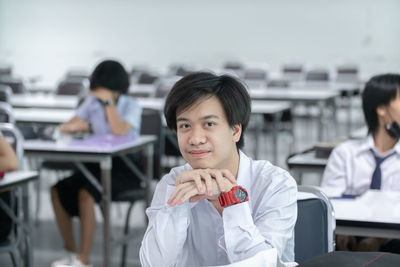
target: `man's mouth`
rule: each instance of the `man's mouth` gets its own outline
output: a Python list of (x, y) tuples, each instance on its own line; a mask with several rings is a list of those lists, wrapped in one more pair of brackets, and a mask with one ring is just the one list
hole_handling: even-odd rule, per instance
[(210, 152), (207, 150), (193, 150), (189, 151), (189, 154), (193, 157), (202, 157), (208, 154)]

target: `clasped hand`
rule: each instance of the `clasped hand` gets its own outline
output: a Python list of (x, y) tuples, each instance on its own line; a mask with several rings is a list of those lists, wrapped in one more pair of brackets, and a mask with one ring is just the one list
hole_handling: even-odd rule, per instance
[(190, 202), (196, 202), (202, 199), (216, 200), (219, 196), (222, 193), (230, 191), (232, 187), (236, 185), (236, 180), (229, 170), (209, 169), (196, 169), (194, 170), (186, 170), (181, 172), (177, 178), (175, 184), (176, 188), (169, 198), (168, 202), (169, 206), (182, 205), (188, 198)]

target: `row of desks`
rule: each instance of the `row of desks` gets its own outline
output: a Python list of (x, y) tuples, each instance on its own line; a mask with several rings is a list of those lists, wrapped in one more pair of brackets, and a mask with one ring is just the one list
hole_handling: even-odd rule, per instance
[[(300, 89), (286, 88), (281, 88), (277, 89), (260, 89), (248, 90), (253, 100), (252, 112), (258, 118), (266, 114), (278, 118), (284, 111), (297, 104), (302, 103), (315, 105), (319, 108), (318, 127), (317, 129), (319, 141), (323, 140), (324, 130), (324, 121), (327, 117), (327, 107), (331, 107), (333, 121), (336, 122), (336, 105), (335, 101), (341, 93), (337, 90)], [(43, 95), (37, 94), (35, 95), (14, 95), (12, 98), (12, 104), (15, 110), (16, 120), (27, 122), (37, 119), (44, 123), (60, 123), (71, 117), (72, 113), (67, 109), (75, 109), (78, 104), (78, 100), (76, 96), (67, 96)], [(145, 108), (150, 108), (162, 111), (164, 103), (164, 99), (154, 98), (137, 98), (140, 104)], [(276, 162), (277, 154), (276, 144), (277, 126), (278, 121), (273, 121), (273, 135), (274, 143), (273, 148), (274, 162)], [(258, 139), (260, 135), (261, 127), (256, 127), (256, 147), (254, 151), (255, 158), (259, 158)], [(348, 105), (348, 120), (349, 130), (351, 127), (351, 105)], [(45, 116), (41, 116), (41, 113), (45, 112), (49, 108), (59, 110)], [(21, 108), (37, 108), (37, 110), (31, 110), (31, 112), (26, 112)], [(262, 119), (257, 119), (260, 123)], [(263, 102), (255, 102), (257, 101), (265, 101)]]

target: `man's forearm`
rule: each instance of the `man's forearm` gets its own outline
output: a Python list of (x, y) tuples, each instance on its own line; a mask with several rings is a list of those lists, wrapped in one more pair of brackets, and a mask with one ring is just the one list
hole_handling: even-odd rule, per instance
[(189, 217), (188, 215), (190, 208), (189, 202), (183, 205), (172, 207), (168, 205), (158, 208), (150, 207), (147, 211), (149, 218), (149, 224), (146, 232), (144, 236), (140, 250), (140, 259), (142, 266), (175, 266), (179, 261), (180, 256), (183, 250), (183, 246), (187, 237), (187, 229), (189, 225)]

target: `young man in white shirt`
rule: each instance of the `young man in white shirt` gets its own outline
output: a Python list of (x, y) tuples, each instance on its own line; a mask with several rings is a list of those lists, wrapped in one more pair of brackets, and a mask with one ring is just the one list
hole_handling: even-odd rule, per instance
[(272, 165), (267, 161), (253, 161), (240, 150), (244, 145), (243, 135), (249, 120), (251, 108), (251, 101), (246, 89), (238, 80), (226, 75), (219, 76), (209, 73), (194, 73), (183, 78), (174, 85), (166, 99), (164, 111), (168, 127), (176, 131), (181, 154), (188, 164), (172, 169), (169, 174), (165, 175), (158, 184), (150, 207), (146, 210), (149, 220), (149, 224), (143, 239), (140, 251), (141, 266), (205, 266), (229, 264), (251, 257), (261, 251), (276, 247), (280, 259), (285, 262), (294, 261), (294, 228), (297, 217), (297, 188), (294, 179), (285, 171)]
[[(360, 195), (370, 189), (386, 191), (400, 191), (400, 143), (398, 142), (400, 135), (400, 75), (394, 74), (386, 74), (373, 77), (368, 81), (362, 94), (362, 102), (363, 110), (368, 129), (369, 134), (366, 138), (362, 139), (349, 140), (341, 144), (333, 150), (329, 158), (322, 180), (321, 186), (326, 188), (331, 192), (336, 194), (353, 195)], [(378, 242), (374, 241), (370, 238), (368, 239), (363, 239), (360, 244), (363, 250), (378, 250), (380, 245), (385, 245), (387, 239), (382, 239)], [(396, 249), (400, 252), (400, 246)]]

